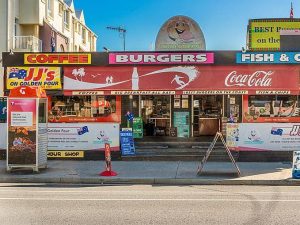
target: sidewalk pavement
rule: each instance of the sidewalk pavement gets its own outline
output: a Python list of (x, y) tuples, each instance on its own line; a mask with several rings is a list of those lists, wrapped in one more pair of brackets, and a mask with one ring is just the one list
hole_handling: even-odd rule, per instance
[(48, 161), (48, 168), (41, 170), (38, 174), (31, 171), (17, 170), (10, 172), (6, 172), (6, 160), (0, 160), (0, 183), (65, 183), (88, 184), (155, 184), (178, 185), (217, 184), (222, 185), (300, 185), (300, 180), (291, 178), (291, 163), (269, 162), (237, 162), (241, 172), (241, 177), (237, 176), (235, 168), (230, 162), (207, 162), (204, 167), (203, 174), (197, 176), (197, 169), (200, 162), (192, 161), (112, 161), (112, 169), (119, 174), (114, 177), (102, 177), (98, 174), (104, 170), (104, 161), (49, 160)]

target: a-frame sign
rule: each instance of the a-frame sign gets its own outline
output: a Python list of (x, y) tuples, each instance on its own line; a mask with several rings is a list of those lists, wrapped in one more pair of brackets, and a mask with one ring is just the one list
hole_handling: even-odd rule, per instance
[(219, 138), (220, 138), (223, 144), (230, 159), (232, 163), (235, 167), (237, 171), (238, 176), (242, 175), (241, 174), (240, 170), (239, 170), (238, 166), (235, 161), (225, 141), (221, 132), (218, 131), (215, 136), (206, 153), (204, 157), (200, 163), (198, 167), (197, 174), (198, 175), (200, 175), (203, 169), (204, 165), (207, 161), (208, 157), (209, 159), (210, 154), (214, 148), (215, 145), (218, 139)]

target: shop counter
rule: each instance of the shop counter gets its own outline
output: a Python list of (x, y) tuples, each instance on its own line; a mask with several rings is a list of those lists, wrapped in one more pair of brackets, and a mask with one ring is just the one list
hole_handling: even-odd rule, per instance
[(159, 126), (162, 127), (166, 127), (168, 126), (170, 122), (170, 118), (160, 117), (152, 117), (154, 118), (149, 118), (150, 121), (154, 121), (154, 123), (155, 127)]
[(219, 127), (219, 118), (199, 118), (199, 135), (215, 135), (217, 131), (218, 133)]

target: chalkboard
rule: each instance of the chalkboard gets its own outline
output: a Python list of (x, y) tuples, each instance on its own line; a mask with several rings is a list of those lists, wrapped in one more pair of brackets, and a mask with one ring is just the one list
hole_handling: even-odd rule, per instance
[(177, 137), (177, 127), (170, 127), (170, 136), (173, 137)]

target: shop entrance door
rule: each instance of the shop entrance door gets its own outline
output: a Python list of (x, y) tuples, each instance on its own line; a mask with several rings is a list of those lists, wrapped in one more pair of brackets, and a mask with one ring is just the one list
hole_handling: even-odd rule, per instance
[(169, 130), (171, 122), (170, 119), (171, 110), (170, 103), (170, 96), (156, 96), (150, 95), (152, 96), (141, 96), (141, 115), (143, 120), (144, 126), (144, 136), (169, 136)]
[(224, 96), (218, 95), (197, 95), (193, 96), (193, 135), (194, 137), (201, 136), (208, 136), (215, 135), (216, 133), (219, 129), (219, 121), (222, 115), (223, 97)]

